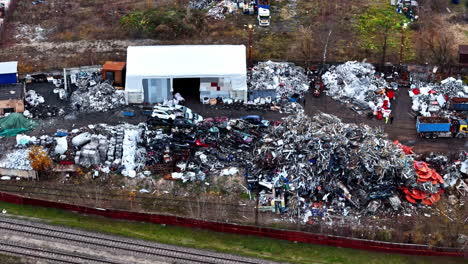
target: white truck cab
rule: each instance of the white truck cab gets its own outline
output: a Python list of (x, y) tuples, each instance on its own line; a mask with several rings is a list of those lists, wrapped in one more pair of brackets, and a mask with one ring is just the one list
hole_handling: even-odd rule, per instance
[(270, 10), (265, 8), (258, 8), (258, 16), (259, 26), (269, 26), (270, 24), (270, 18), (271, 18), (270, 14)]

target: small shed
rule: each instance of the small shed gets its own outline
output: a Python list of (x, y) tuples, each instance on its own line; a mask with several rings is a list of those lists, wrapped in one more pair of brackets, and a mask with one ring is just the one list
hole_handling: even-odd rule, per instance
[(459, 64), (468, 65), (468, 45), (459, 45)]
[(119, 86), (123, 86), (125, 82), (125, 73), (126, 63), (124, 62), (106, 61), (102, 69), (102, 76), (103, 80), (109, 80), (113, 81), (114, 85)]
[(17, 83), (17, 68), (18, 64), (17, 61), (12, 61), (8, 62), (0, 62), (0, 84), (10, 84)]

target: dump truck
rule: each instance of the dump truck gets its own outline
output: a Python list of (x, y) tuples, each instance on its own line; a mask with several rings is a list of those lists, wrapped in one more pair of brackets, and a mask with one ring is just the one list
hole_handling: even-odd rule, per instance
[(457, 118), (433, 117), (426, 117), (418, 116), (416, 123), (416, 128), (419, 136), (425, 138), (451, 137), (464, 138), (468, 136), (468, 126), (466, 120), (461, 119)]
[(464, 111), (468, 111), (468, 98), (458, 97), (454, 97), (450, 99), (449, 109), (451, 110)]

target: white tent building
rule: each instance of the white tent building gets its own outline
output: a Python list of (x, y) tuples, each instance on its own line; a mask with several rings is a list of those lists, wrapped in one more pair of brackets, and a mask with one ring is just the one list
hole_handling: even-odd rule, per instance
[(195, 95), (196, 99), (213, 98), (220, 97), (247, 100), (246, 67), (246, 49), (244, 45), (175, 45), (173, 46), (138, 46), (128, 47), (127, 58), (126, 84), (125, 91), (127, 103), (157, 103), (172, 98), (173, 93), (180, 92), (184, 98), (187, 94)]

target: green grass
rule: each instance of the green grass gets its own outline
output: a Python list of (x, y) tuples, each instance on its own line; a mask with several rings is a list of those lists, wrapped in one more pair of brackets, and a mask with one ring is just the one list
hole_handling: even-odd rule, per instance
[(462, 258), (451, 258), (410, 256), (394, 254), (387, 254), (347, 249), (284, 241), (258, 237), (227, 234), (195, 229), (146, 223), (114, 220), (93, 216), (87, 216), (75, 213), (41, 207), (25, 206), (0, 202), (0, 210), (6, 209), (8, 214), (35, 218), (45, 220), (50, 224), (54, 224), (90, 230), (165, 243), (197, 248), (206, 249), (241, 255), (268, 259), (277, 261), (295, 263), (354, 263), (358, 264), (365, 263), (422, 263), (442, 263), (446, 264), (457, 263), (464, 263)]
[(23, 259), (19, 257), (13, 256), (9, 256), (1, 254), (0, 255), (0, 263), (5, 264), (14, 264), (27, 263), (26, 260)]

